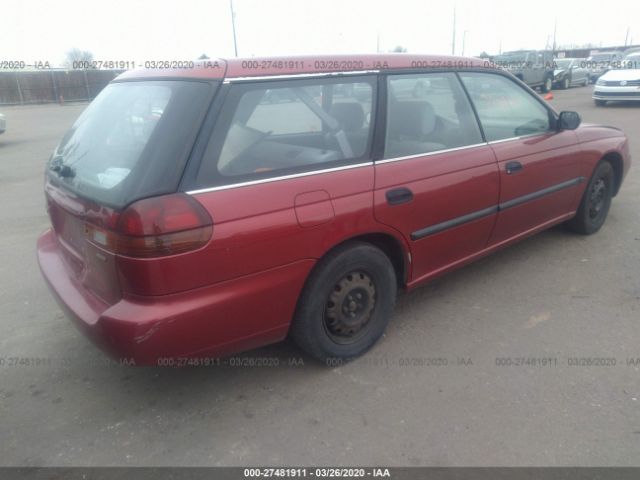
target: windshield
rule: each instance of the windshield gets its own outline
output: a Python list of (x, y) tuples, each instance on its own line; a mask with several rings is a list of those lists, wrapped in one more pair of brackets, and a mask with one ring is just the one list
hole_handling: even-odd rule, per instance
[(613, 59), (614, 55), (615, 54), (609, 53), (605, 54), (599, 54), (591, 56), (588, 60), (592, 61), (601, 62), (609, 61)]
[(499, 63), (526, 62), (527, 58), (527, 52), (515, 52), (513, 53), (504, 53), (506, 54), (496, 56), (494, 60)]
[(572, 61), (571, 59), (556, 59), (555, 62), (557, 69), (567, 69), (569, 68)]
[(636, 65), (628, 68), (640, 68), (640, 52), (635, 52), (633, 53), (628, 55), (624, 58), (624, 62), (629, 62), (633, 65)]
[(176, 191), (190, 148), (215, 86), (211, 83), (188, 81), (135, 81), (109, 84), (82, 114), (67, 133), (54, 153), (49, 164), (49, 178), (55, 183), (69, 189), (82, 196), (110, 206), (121, 207), (140, 197)]

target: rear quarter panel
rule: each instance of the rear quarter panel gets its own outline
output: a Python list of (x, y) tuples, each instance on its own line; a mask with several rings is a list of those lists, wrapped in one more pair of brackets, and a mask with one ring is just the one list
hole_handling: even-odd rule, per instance
[[(197, 251), (153, 260), (126, 258), (119, 259), (122, 286), (124, 291), (141, 295), (162, 295), (218, 283), (307, 259), (317, 260), (334, 246), (350, 238), (367, 233), (389, 233), (402, 241), (393, 229), (379, 224), (373, 216), (373, 192), (374, 170), (372, 165), (350, 169), (215, 191), (194, 194), (194, 198), (204, 206), (213, 220), (213, 237), (205, 247)], [(334, 216), (311, 225), (300, 221), (300, 212), (310, 212), (309, 219), (320, 212), (326, 217), (329, 211)], [(301, 209), (296, 210), (296, 199), (307, 192), (311, 193)], [(326, 196), (315, 193), (327, 192), (331, 203), (330, 209), (326, 207)]]

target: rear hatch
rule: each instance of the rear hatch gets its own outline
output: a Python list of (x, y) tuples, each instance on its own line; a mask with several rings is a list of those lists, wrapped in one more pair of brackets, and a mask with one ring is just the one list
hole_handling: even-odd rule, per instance
[(48, 162), (45, 189), (47, 208), (55, 234), (70, 275), (83, 286), (108, 304), (116, 303), (122, 295), (118, 280), (117, 255), (109, 240), (109, 232), (115, 230), (122, 211), (133, 202), (141, 199), (176, 192), (194, 140), (219, 82), (169, 80), (165, 81), (136, 81), (114, 82), (107, 86), (86, 109), (66, 134)]

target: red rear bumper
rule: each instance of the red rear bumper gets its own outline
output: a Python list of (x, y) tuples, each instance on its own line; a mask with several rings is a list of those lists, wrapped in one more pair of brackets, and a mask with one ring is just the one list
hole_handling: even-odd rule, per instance
[(157, 365), (167, 358), (200, 357), (218, 357), (280, 341), (286, 336), (300, 290), (314, 261), (306, 260), (209, 286), (175, 294), (152, 297), (126, 296), (113, 305), (107, 304), (83, 286), (67, 267), (54, 233), (50, 230), (41, 235), (37, 244), (38, 262), (43, 275), (59, 304), (75, 324), (95, 343), (114, 357), (144, 365)]

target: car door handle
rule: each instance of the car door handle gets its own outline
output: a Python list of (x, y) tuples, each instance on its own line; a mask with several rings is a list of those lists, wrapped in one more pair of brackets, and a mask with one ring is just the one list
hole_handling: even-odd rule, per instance
[(393, 189), (386, 192), (386, 197), (388, 205), (396, 205), (409, 202), (413, 200), (413, 195), (412, 191), (407, 188), (402, 187), (402, 188)]
[(523, 166), (520, 162), (514, 161), (506, 163), (506, 173), (509, 174), (515, 173), (515, 172), (523, 170)]

